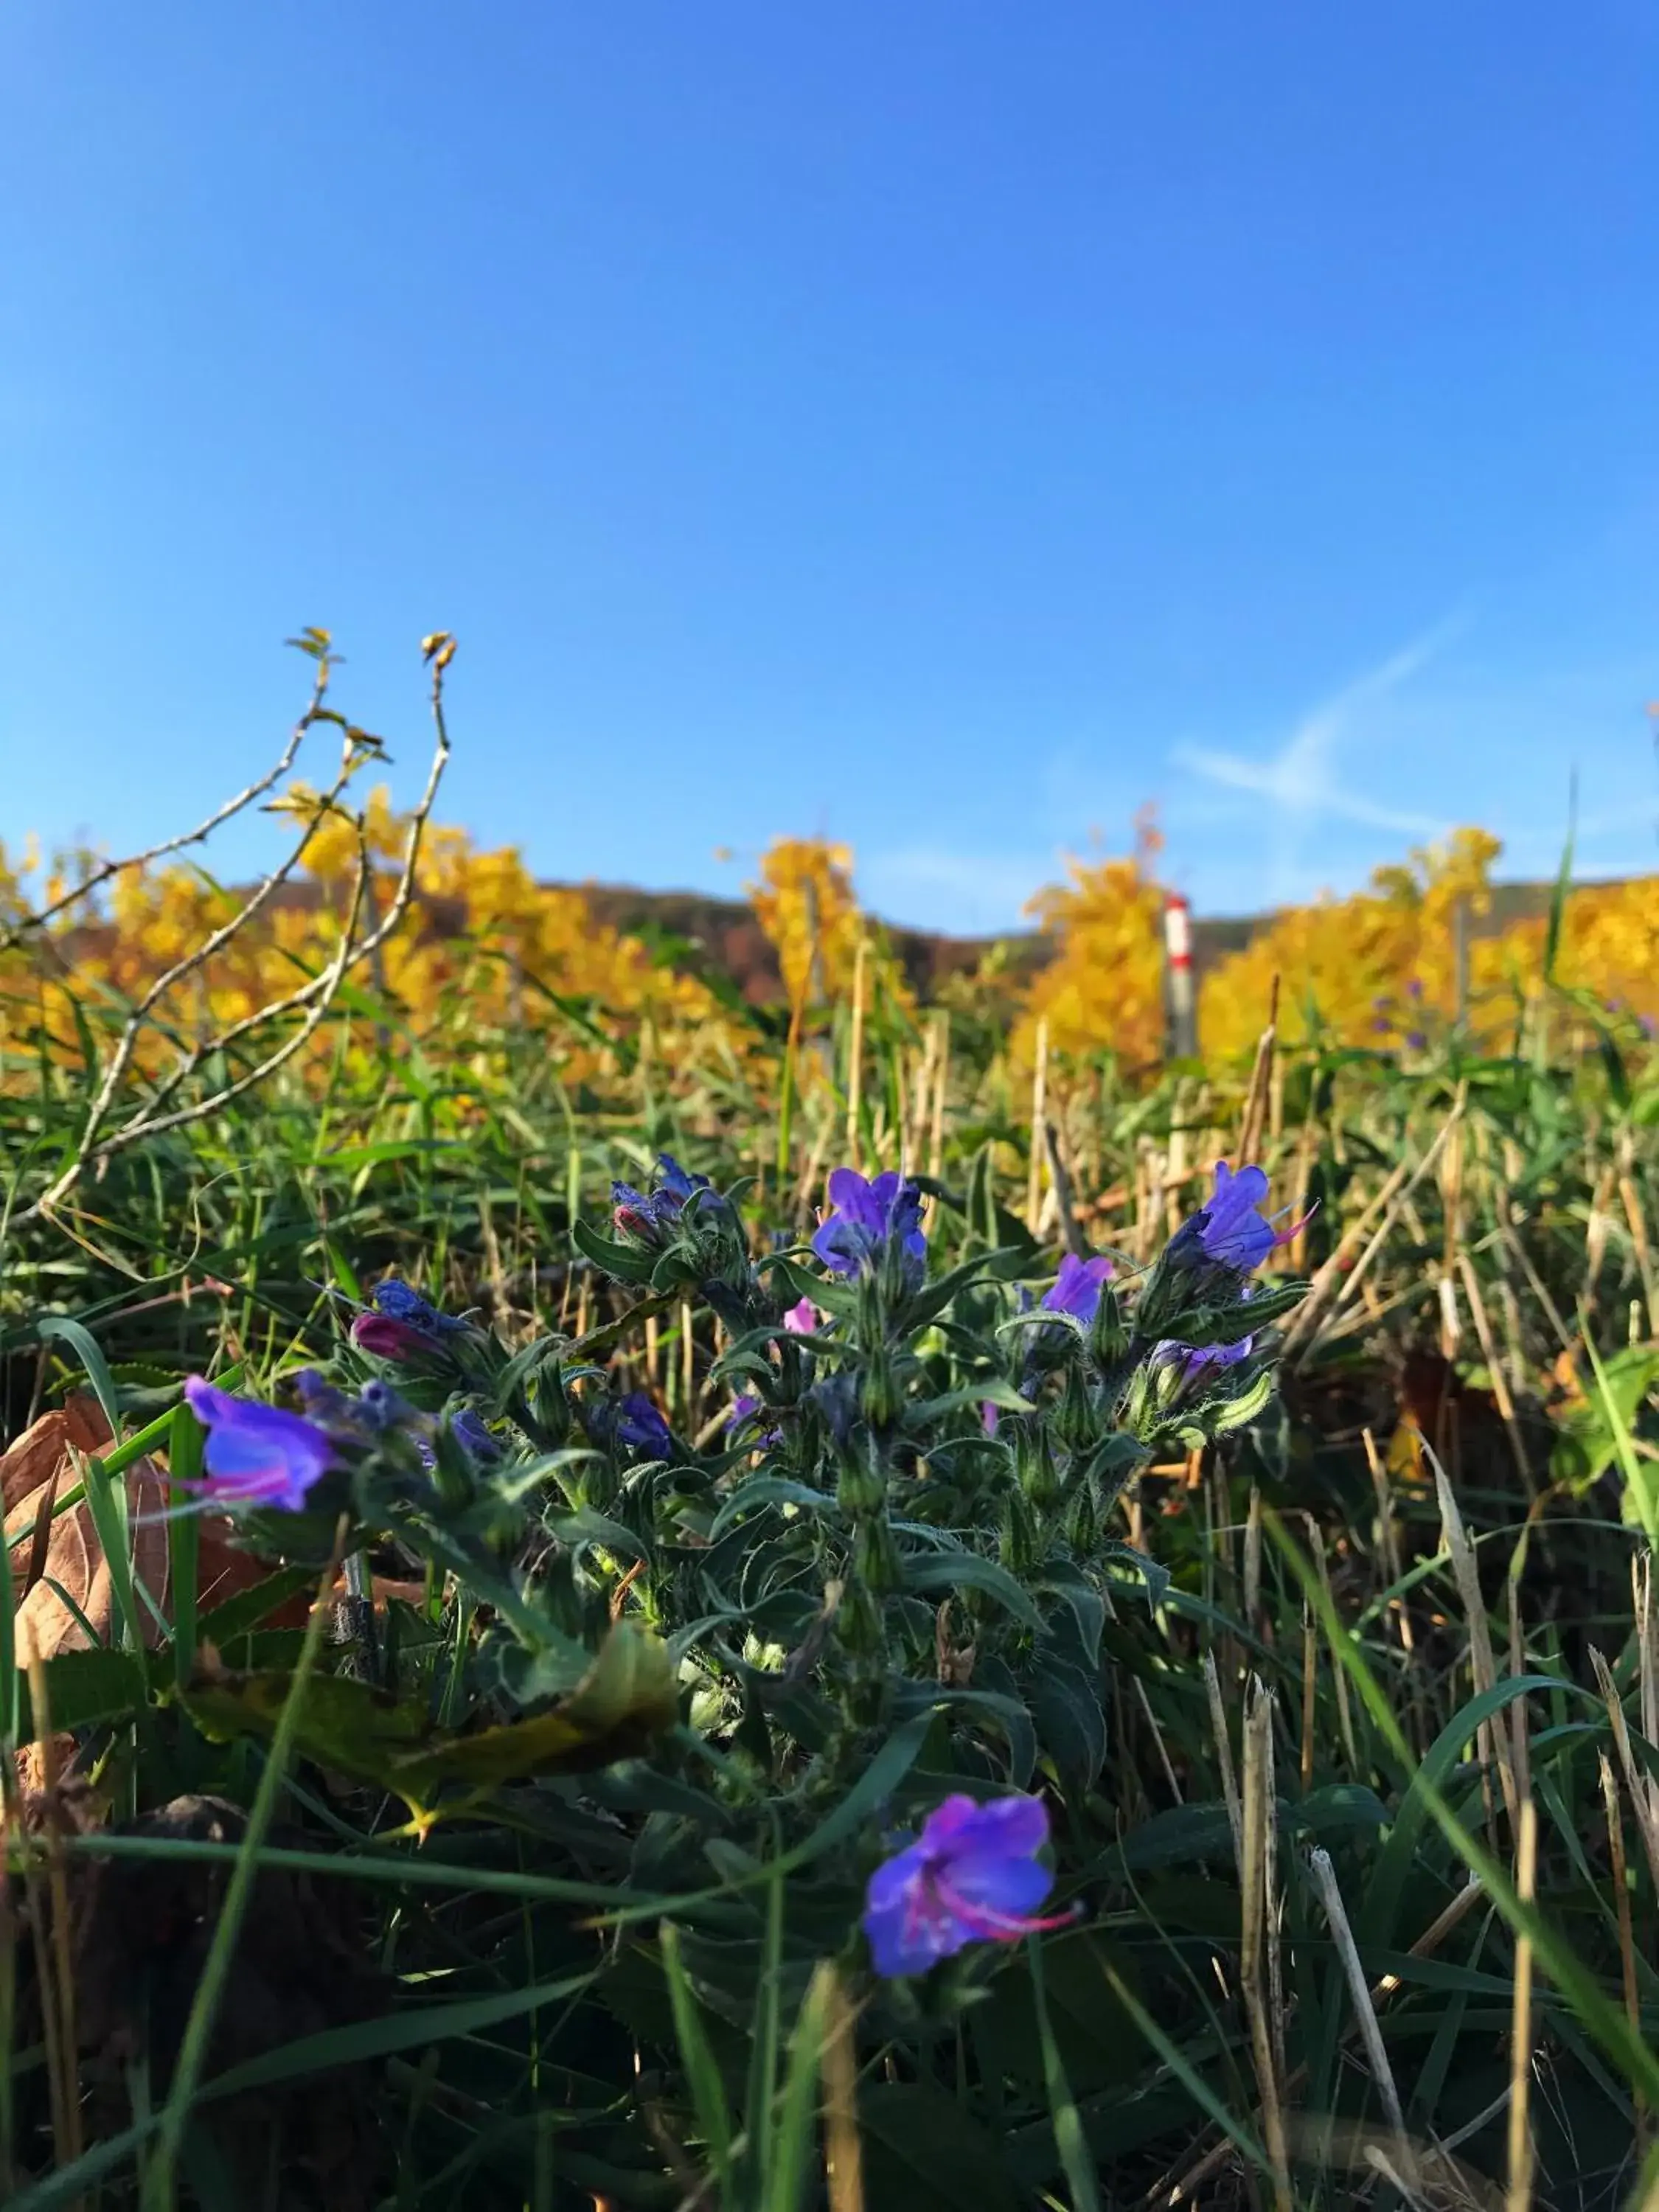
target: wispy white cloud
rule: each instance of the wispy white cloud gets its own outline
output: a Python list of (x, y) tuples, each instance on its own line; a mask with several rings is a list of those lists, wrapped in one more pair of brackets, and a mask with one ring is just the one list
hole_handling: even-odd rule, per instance
[(1270, 803), (1273, 810), (1274, 898), (1287, 895), (1309, 835), (1321, 820), (1339, 820), (1418, 837), (1437, 836), (1449, 826), (1446, 817), (1387, 805), (1340, 779), (1337, 759), (1342, 742), (1354, 734), (1368, 714), (1383, 704), (1443, 650), (1463, 624), (1448, 617), (1312, 708), (1296, 724), (1279, 751), (1264, 761), (1187, 743), (1176, 747), (1174, 764), (1221, 787), (1254, 795)]

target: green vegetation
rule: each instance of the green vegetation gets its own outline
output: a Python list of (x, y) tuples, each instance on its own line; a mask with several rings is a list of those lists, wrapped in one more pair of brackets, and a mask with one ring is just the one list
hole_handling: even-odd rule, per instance
[[(0, 1369), (7, 1435), (73, 1396), (102, 1408), (57, 1486), (8, 1495), (10, 1578), (0, 1634), (9, 1856), (0, 1924), (0, 2160), (15, 2205), (429, 2206), (940, 2212), (1029, 2206), (1659, 2205), (1645, 2117), (1659, 2107), (1659, 1642), (1648, 1562), (1659, 1523), (1659, 1295), (1650, 1249), (1659, 1089), (1612, 1045), (1568, 1059), (1539, 1024), (1512, 1057), (1476, 1057), (1453, 1030), (1414, 1068), (1350, 1050), (1261, 1057), (1255, 1075), (1121, 1089), (1108, 1062), (1050, 1084), (1046, 1142), (980, 1013), (859, 1012), (782, 1079), (770, 1018), (711, 1072), (665, 1069), (578, 1005), (549, 1036), (507, 1028), (436, 1056), (361, 979), (327, 1018), (338, 1048), (115, 1154), (46, 1213), (122, 1008), (88, 994), (69, 1019), (10, 1002), (0, 1103), (6, 1162)], [(878, 1980), (859, 1925), (870, 1874), (946, 1795), (1030, 1791), (1047, 1804), (1055, 1878), (1043, 1936), (969, 1945), (924, 1978)], [(390, 1381), (413, 1415), (353, 1442), (301, 1511), (243, 1514), (234, 1563), (215, 1522), (160, 1509), (203, 1462), (184, 1376), (286, 1407), (307, 1365), (347, 1394)], [(1158, 1387), (1151, 1342), (1233, 1343), (1240, 1304), (1165, 1250), (1220, 1157), (1261, 1159), (1302, 1226), (1259, 1277), (1251, 1357)], [(862, 1276), (829, 1275), (809, 1246), (829, 1167), (927, 1167), (926, 1279), (885, 1248)], [(428, 1358), (378, 1357), (351, 1322), (388, 1271), (476, 1326)], [(1021, 1313), (1055, 1279), (1064, 1232), (1115, 1259), (1100, 1311), (1078, 1325)], [(661, 1152), (713, 1183), (652, 1231), (612, 1224), (611, 1178), (648, 1188)], [(236, 1084), (234, 1045), (191, 1071), (204, 1097)], [(70, 1771), (27, 1746), (45, 1701)], [(819, 1310), (811, 1337), (781, 1319), (804, 1297)]]

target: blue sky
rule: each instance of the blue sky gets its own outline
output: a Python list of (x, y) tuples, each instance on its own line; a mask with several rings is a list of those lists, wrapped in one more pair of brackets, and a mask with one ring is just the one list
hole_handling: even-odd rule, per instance
[[(1065, 849), (1126, 846), (1136, 808), (1158, 804), (1172, 876), (1209, 912), (1343, 888), (1446, 823), (1478, 819), (1507, 838), (1511, 873), (1553, 866), (1577, 767), (1587, 870), (1650, 868), (1659, 792), (1644, 703), (1659, 691), (1658, 16), (1641, 0), (1575, 7), (1085, 4), (586, 5), (498, 0), (487, 6), (10, 0), (0, 29), (0, 836), (157, 837), (258, 769), (303, 692), (287, 632), (325, 623), (348, 653), (340, 703), (392, 741), (405, 789), (422, 766), (421, 633), (453, 629), (455, 763), (442, 811), (552, 875), (734, 890), (773, 834), (828, 830), (854, 845), (866, 898), (894, 918), (964, 929), (1007, 927)], [(233, 873), (264, 849), (255, 825), (221, 853)]]

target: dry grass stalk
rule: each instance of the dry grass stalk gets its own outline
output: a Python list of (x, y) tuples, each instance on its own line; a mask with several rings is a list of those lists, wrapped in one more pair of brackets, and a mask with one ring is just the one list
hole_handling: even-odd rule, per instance
[[(1632, 1563), (1633, 1617), (1638, 1668), (1640, 1724), (1644, 1737), (1651, 1744), (1659, 1744), (1659, 1625), (1656, 1624), (1653, 1589), (1652, 1554), (1645, 1551)], [(1650, 1775), (1644, 1775), (1649, 1815), (1659, 1825), (1659, 1786)]]
[(1261, 1591), (1262, 1551), (1262, 1502), (1259, 1487), (1252, 1486), (1245, 1531), (1243, 1585), (1243, 1620), (1247, 1628), (1261, 1633)]
[(1313, 1165), (1317, 1146), (1318, 1126), (1310, 1109), (1303, 1124), (1297, 1146), (1296, 1167), (1291, 1207), (1291, 1219), (1297, 1226), (1286, 1251), (1286, 1263), (1292, 1274), (1301, 1274), (1306, 1263), (1308, 1200)]
[(1607, 1246), (1613, 1224), (1609, 1206), (1619, 1176), (1615, 1163), (1609, 1162), (1598, 1177), (1591, 1196), (1585, 1239), (1584, 1303), (1588, 1310), (1595, 1310), (1596, 1283), (1605, 1258)]
[(1442, 1157), (1439, 1176), (1442, 1196), (1444, 1233), (1440, 1291), (1443, 1312), (1442, 1356), (1449, 1360), (1455, 1355), (1458, 1329), (1454, 1285), (1461, 1251), (1464, 1149), (1464, 1128), (1461, 1116), (1450, 1131)]
[(1048, 1030), (1046, 1016), (1039, 1018), (1036, 1027), (1032, 1088), (1031, 1136), (1030, 1149), (1026, 1205), (1026, 1224), (1035, 1237), (1038, 1232), (1042, 1187), (1043, 1135), (1047, 1116), (1047, 1088), (1048, 1058)]
[(1276, 1826), (1272, 1733), (1273, 1699), (1258, 1677), (1253, 1677), (1247, 1697), (1244, 1725), (1240, 1876), (1242, 1898), (1241, 1988), (1248, 2021), (1267, 2151), (1273, 2174), (1275, 2212), (1293, 2212), (1283, 2098), (1277, 2058), (1275, 2026), (1269, 2014), (1269, 1990), (1263, 1975), (1264, 1949), (1275, 1905), (1271, 1887), (1273, 1856), (1272, 1832)]
[[(1508, 2141), (1508, 2188), (1505, 2212), (1531, 2212), (1534, 2155), (1529, 2115), (1529, 2097), (1533, 2055), (1531, 2002), (1534, 1954), (1530, 1938), (1522, 1934), (1516, 1944), (1511, 2036), (1511, 2074)], [(1532, 1904), (1535, 1893), (1536, 1807), (1529, 1797), (1521, 1808), (1516, 1892), (1523, 1903)]]
[(1624, 2002), (1630, 2025), (1640, 2033), (1640, 2015), (1627, 1863), (1617, 1782), (1610, 1762), (1603, 1753), (1598, 1759), (1609, 1851), (1609, 1864), (1618, 1921)]
[(826, 2179), (830, 2212), (863, 2212), (864, 2202), (861, 2175), (861, 2146), (857, 2118), (856, 2008), (849, 1997), (842, 1977), (831, 1967), (828, 1991), (826, 2033), (822, 2057)]
[[(1461, 1085), (1447, 1118), (1424, 1157), (1414, 1168), (1406, 1160), (1397, 1164), (1376, 1196), (1340, 1239), (1338, 1246), (1315, 1276), (1307, 1298), (1293, 1316), (1285, 1334), (1284, 1356), (1288, 1364), (1305, 1357), (1330, 1310), (1333, 1318), (1356, 1295), (1367, 1270), (1386, 1241), (1418, 1184), (1436, 1168), (1440, 1154), (1464, 1112), (1466, 1091)], [(1370, 1240), (1350, 1267), (1349, 1260), (1379, 1214), (1382, 1217)]]
[(1052, 1120), (1042, 1123), (1042, 1137), (1048, 1172), (1051, 1207), (1056, 1217), (1067, 1250), (1078, 1258), (1086, 1259), (1091, 1252), (1079, 1218), (1073, 1178), (1066, 1159), (1059, 1132)]
[(1133, 1684), (1136, 1697), (1150, 1731), (1172, 1800), (1176, 1805), (1184, 1802), (1184, 1797), (1162, 1732), (1143, 1683), (1137, 1677)]
[(33, 1943), (35, 1978), (41, 2009), (54, 2145), (59, 2166), (71, 2162), (82, 2154), (81, 2100), (74, 1979), (57, 1741), (53, 1735), (45, 1662), (31, 1624), (20, 1615), (16, 1621), (16, 1655), (28, 1681), (32, 1740), (39, 1746), (43, 1766), (47, 1880), (42, 1883), (35, 1855), (25, 1838), (25, 1881)]
[(1407, 2132), (1399, 2094), (1385, 2051), (1374, 2007), (1330, 1856), (1323, 1848), (1315, 1848), (1310, 1856), (1310, 1869), (1348, 1986), (1356, 2023), (1388, 2124), (1395, 2137), (1397, 2154), (1408, 2177), (1417, 2164)]
[(690, 1300), (682, 1300), (680, 1310), (681, 1402), (685, 1416), (689, 1418), (695, 1399), (695, 1335), (692, 1309)]
[(1480, 1290), (1479, 1279), (1467, 1250), (1459, 1254), (1459, 1270), (1482, 1353), (1490, 1375), (1492, 1395), (1506, 1429), (1516, 1468), (1529, 1499), (1538, 1496), (1537, 1485), (1531, 1469), (1515, 1408)]
[[(1359, 1766), (1348, 1693), (1346, 1673), (1338, 1651), (1332, 1650), (1332, 1678), (1338, 1710), (1339, 1725), (1351, 1773), (1358, 1774)], [(1325, 1596), (1334, 1614), (1335, 1602), (1328, 1567), (1323, 1532), (1311, 1513), (1304, 1516), (1309, 1534), (1310, 1549)]]
[(1299, 1772), (1302, 1791), (1305, 1796), (1312, 1784), (1316, 1717), (1317, 1662), (1317, 1632), (1312, 1604), (1304, 1601), (1303, 1613), (1303, 1654), (1302, 1703)]
[(1601, 1651), (1591, 1646), (1590, 1659), (1601, 1692), (1651, 1878), (1659, 1889), (1659, 1828), (1644, 1775), (1638, 1771), (1633, 1756), (1625, 1712), (1611, 1669)]
[(856, 951), (855, 959), (847, 1098), (846, 1147), (848, 1161), (855, 1167), (862, 1166), (861, 1141), (861, 1111), (868, 944), (861, 936)]
[(935, 1059), (931, 1122), (928, 1142), (928, 1174), (936, 1180), (942, 1172), (945, 1107), (950, 1065), (950, 1035), (948, 1014), (942, 1012), (936, 1021), (938, 1042)]
[[(1509, 1620), (1509, 1671), (1512, 1679), (1520, 1677), (1526, 1670), (1525, 1641), (1521, 1613), (1519, 1568), (1524, 1555), (1524, 1537), (1516, 1546), (1508, 1585)], [(1516, 1698), (1508, 1711), (1511, 1735), (1511, 1753), (1518, 1794), (1523, 1802), (1530, 1796), (1530, 1743), (1526, 1698)]]
[[(1197, 2203), (1195, 2193), (1234, 2155), (1231, 2141), (1224, 2136), (1181, 2171), (1164, 2175), (1141, 2199), (1142, 2212)], [(1414, 1958), (1431, 1957), (1485, 1893), (1478, 1877), (1472, 1875), (1459, 1893), (1409, 1948), (1408, 1955)], [(1373, 2005), (1383, 2002), (1401, 1987), (1401, 1977), (1389, 1973), (1371, 1987), (1370, 1996)], [(1309, 2068), (1304, 2063), (1289, 2074), (1285, 2085), (1286, 2095), (1296, 2094), (1305, 2083)]]
[(1237, 1160), (1238, 1167), (1257, 1161), (1267, 1111), (1275, 1056), (1280, 977), (1275, 973), (1270, 987), (1268, 1020), (1260, 1037), (1243, 1109)]
[(1212, 1650), (1205, 1652), (1203, 1666), (1212, 1734), (1216, 1746), (1223, 1790), (1236, 1858), (1242, 1865), (1243, 1855), (1242, 1808), (1235, 1763), (1218, 1674)]
[[(1473, 1547), (1444, 1468), (1437, 1455), (1430, 1454), (1443, 1520), (1443, 1539), (1450, 1559), (1465, 1613), (1470, 1642), (1471, 1667), (1478, 1695), (1494, 1688), (1497, 1678), (1490, 1626)], [(1480, 1724), (1479, 1740), (1483, 1762), (1496, 1765), (1512, 1828), (1519, 1817), (1520, 1802), (1506, 1730), (1496, 1729), (1488, 1721)]]
[(1631, 1134), (1626, 1131), (1624, 1139), (1625, 1153), (1618, 1187), (1644, 1286), (1650, 1334), (1659, 1337), (1659, 1284), (1656, 1283), (1651, 1249), (1640, 1199), (1631, 1170)]

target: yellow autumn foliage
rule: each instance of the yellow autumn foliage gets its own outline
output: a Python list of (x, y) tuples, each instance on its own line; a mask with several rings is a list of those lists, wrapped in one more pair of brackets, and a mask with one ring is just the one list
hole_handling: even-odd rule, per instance
[(1036, 1025), (1046, 1019), (1049, 1052), (1063, 1058), (1084, 1059), (1110, 1052), (1127, 1070), (1157, 1063), (1164, 1048), (1162, 917), (1164, 896), (1152, 872), (1162, 841), (1149, 814), (1138, 821), (1132, 854), (1097, 860), (1068, 860), (1068, 881), (1042, 890), (1025, 909), (1055, 941), (1054, 958), (1034, 977), (1012, 1042), (1015, 1064), (1028, 1066), (1034, 1056)]
[[(1547, 920), (1535, 914), (1493, 927), (1492, 869), (1502, 852), (1499, 840), (1478, 829), (1462, 828), (1441, 844), (1413, 851), (1407, 864), (1377, 869), (1365, 891), (1280, 913), (1243, 951), (1218, 963), (1206, 977), (1200, 1000), (1200, 1035), (1206, 1053), (1224, 1060), (1252, 1049), (1268, 1014), (1273, 977), (1279, 978), (1279, 1035), (1292, 1046), (1315, 1033), (1347, 1044), (1407, 1045), (1456, 1015), (1458, 1002), (1458, 908), (1462, 905), (1469, 1020), (1477, 1033), (1500, 1034), (1543, 989)], [(1650, 1019), (1659, 1014), (1659, 878), (1641, 878), (1626, 884), (1578, 886), (1569, 894), (1555, 971), (1557, 982), (1587, 991), (1608, 1009)]]
[(860, 944), (866, 945), (866, 988), (872, 1004), (878, 991), (890, 1003), (909, 1007), (914, 1000), (883, 931), (862, 915), (853, 884), (853, 854), (848, 847), (819, 838), (779, 838), (761, 856), (759, 881), (745, 886), (759, 925), (776, 952), (786, 997), (793, 1009), (848, 1001), (853, 994)]

